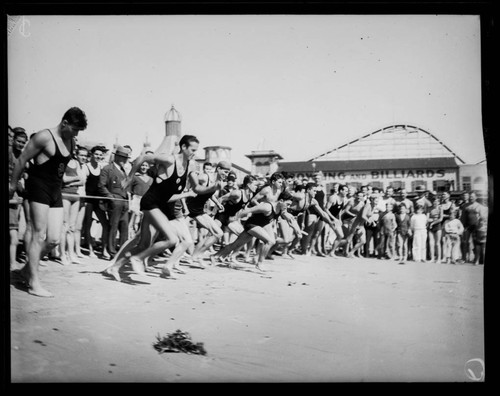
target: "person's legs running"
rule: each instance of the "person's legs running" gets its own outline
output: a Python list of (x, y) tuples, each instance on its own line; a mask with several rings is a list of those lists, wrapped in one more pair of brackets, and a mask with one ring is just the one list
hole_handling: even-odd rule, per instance
[(276, 242), (274, 235), (269, 234), (268, 230), (258, 226), (250, 229), (248, 233), (258, 239), (262, 242), (259, 248), (258, 257), (256, 265), (256, 268), (263, 271), (262, 264), (271, 246), (273, 246)]
[[(158, 254), (176, 245), (180, 241), (176, 234), (175, 230), (166, 216), (160, 209), (155, 209), (144, 211), (144, 219), (147, 218), (149, 223), (163, 236), (163, 240), (158, 240), (145, 250), (134, 254), (130, 258), (130, 260), (136, 272), (140, 272), (140, 266), (143, 266), (143, 260), (147, 258)], [(172, 277), (168, 268), (164, 268), (162, 272), (163, 276)]]
[(212, 217), (207, 214), (203, 214), (196, 217), (196, 220), (200, 228), (204, 229), (208, 231), (208, 235), (201, 241), (197, 244), (194, 250), (192, 257), (193, 261), (199, 261), (202, 257), (205, 252), (216, 242), (223, 237), (223, 232), (221, 228)]
[(183, 218), (176, 218), (169, 223), (174, 227), (176, 234), (179, 239), (179, 243), (175, 247), (171, 255), (167, 261), (166, 266), (170, 271), (174, 269), (178, 272), (185, 273), (179, 266), (180, 259), (183, 255), (190, 247), (194, 245), (191, 234), (188, 224), (187, 219)]

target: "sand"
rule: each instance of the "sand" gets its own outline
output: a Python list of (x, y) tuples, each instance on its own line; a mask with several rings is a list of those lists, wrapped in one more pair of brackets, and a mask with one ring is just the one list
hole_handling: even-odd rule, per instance
[[(263, 275), (248, 265), (239, 270), (222, 267), (209, 267), (205, 270), (183, 267), (187, 273), (174, 280), (160, 278), (157, 271), (144, 276), (132, 274), (121, 284), (100, 274), (109, 262), (86, 258), (83, 263), (64, 266), (50, 260), (41, 269), (42, 282), (56, 297), (47, 299), (29, 295), (21, 284), (11, 282), (11, 383), (53, 382), (132, 383), (213, 382), (469, 382), (481, 377), (481, 369), (476, 367), (470, 373), (471, 359), (484, 360), (483, 266), (407, 262), (403, 264), (390, 260), (307, 257), (297, 256), (296, 260), (277, 259), (266, 262), (266, 271)], [(153, 347), (157, 336), (164, 336), (178, 329), (189, 333), (194, 342), (202, 342), (207, 352), (205, 356), (183, 353), (158, 353)]]

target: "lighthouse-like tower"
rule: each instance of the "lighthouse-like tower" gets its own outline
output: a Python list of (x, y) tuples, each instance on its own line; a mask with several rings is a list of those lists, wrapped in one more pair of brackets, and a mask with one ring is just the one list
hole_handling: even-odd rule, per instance
[(179, 112), (174, 108), (174, 105), (172, 105), (170, 110), (166, 113), (164, 118), (165, 124), (166, 136), (177, 136), (180, 140), (181, 134), (181, 116)]
[(166, 134), (163, 140), (158, 149), (158, 151), (166, 151), (171, 153), (178, 151), (179, 142), (181, 137), (181, 116), (179, 112), (174, 108), (174, 105), (172, 105), (170, 110), (166, 113), (164, 117), (165, 127), (165, 132)]

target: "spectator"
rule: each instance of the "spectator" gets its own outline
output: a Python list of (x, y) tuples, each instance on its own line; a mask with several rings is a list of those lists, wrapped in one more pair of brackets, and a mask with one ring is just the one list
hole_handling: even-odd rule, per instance
[(153, 179), (148, 173), (150, 166), (149, 162), (145, 161), (140, 165), (139, 171), (134, 174), (130, 186), (131, 199), (130, 204), (130, 209), (131, 215), (129, 223), (129, 238), (133, 238), (138, 231), (142, 217), (142, 213), (140, 210), (140, 201), (142, 197), (150, 187), (153, 182)]
[(396, 221), (396, 217), (393, 211), (394, 206), (388, 198), (387, 203), (386, 211), (380, 215), (379, 224), (380, 222), (380, 229), (379, 254), (379, 258), (383, 258), (390, 259), (394, 258), (395, 254), (395, 236), (397, 225)]
[(86, 165), (88, 158), (89, 152), (87, 148), (80, 146), (77, 150), (77, 154), (76, 158), (78, 162), (79, 166), (77, 169), (78, 176), (81, 178), (82, 184), (78, 186), (77, 194), (80, 196), (80, 202), (78, 214), (74, 233), (74, 237), (75, 253), (77, 258), (85, 258), (81, 250), (81, 244), (83, 224), (85, 213), (86, 202), (84, 197), (85, 193), (85, 189), (86, 179), (88, 174)]
[(379, 234), (379, 216), (380, 214), (378, 206), (378, 202), (380, 198), (379, 193), (372, 193), (369, 198), (368, 204), (370, 205), (370, 214), (368, 222), (365, 223), (366, 238), (365, 249), (365, 256), (366, 258), (378, 256)]
[(449, 217), (444, 223), (443, 227), (444, 229), (444, 237), (445, 245), (444, 243), (445, 248), (443, 254), (444, 258), (442, 262), (450, 263), (450, 258), (452, 265), (456, 263), (460, 256), (461, 236), (464, 232), (464, 228), (461, 222), (457, 217), (458, 211), (454, 210), (450, 212)]
[(113, 162), (103, 167), (101, 171), (98, 186), (99, 194), (110, 199), (106, 199), (106, 206), (109, 222), (109, 234), (107, 244), (109, 254), (113, 257), (117, 252), (117, 237), (119, 232), (119, 246), (123, 245), (128, 238), (128, 192), (121, 186), (127, 177), (126, 171), (123, 166), (129, 158), (129, 150), (122, 146), (118, 146), (113, 153), (114, 155)]
[(400, 212), (396, 216), (396, 225), (397, 223), (396, 236), (398, 259), (401, 263), (408, 260), (408, 239), (411, 234), (410, 223), (410, 216), (407, 212), (408, 210), (405, 203), (401, 202), (398, 207)]
[(410, 217), (414, 212), (414, 206), (412, 200), (409, 199), (407, 190), (403, 188), (400, 192), (400, 198), (398, 202), (397, 203), (398, 206), (402, 204), (405, 204), (406, 208), (406, 212)]
[(428, 221), (428, 229), (429, 251), (429, 257), (431, 262), (435, 262), (439, 263), (441, 260), (441, 242), (442, 232), (443, 214), (443, 210), (440, 204), (439, 197), (435, 196), (432, 202), (433, 206), (429, 212)]
[(386, 189), (385, 193), (380, 199), (378, 204), (380, 213), (388, 211), (387, 210), (387, 204), (389, 203), (391, 204), (393, 208), (397, 205), (397, 203), (394, 197), (394, 191), (393, 187), (389, 186)]
[(485, 207), (482, 211), (475, 231), (473, 235), (473, 239), (475, 256), (474, 265), (484, 264), (486, 247), (487, 233), (488, 217), (487, 208)]
[[(13, 196), (9, 201), (9, 230), (10, 244), (9, 248), (10, 258), (10, 270), (15, 270), (19, 269), (19, 264), (17, 261), (17, 254), (19, 242), (19, 222), (22, 211), (21, 209), (21, 205), (23, 201), (22, 197), (23, 189), (24, 191), (23, 179), (20, 179)], [(12, 129), (12, 142), (8, 151), (9, 175), (9, 183), (11, 180), (12, 173), (16, 163), (28, 140), (27, 134), (23, 128), (20, 127)], [(11, 133), (9, 128), (9, 138)]]
[(59, 249), (60, 251), (59, 257), (62, 264), (66, 265), (70, 263), (81, 263), (76, 256), (75, 247), (75, 237), (74, 233), (79, 212), (80, 206), (80, 198), (77, 193), (79, 186), (83, 186), (83, 182), (78, 172), (80, 164), (73, 155), (67, 165), (63, 178), (62, 192), (63, 210), (63, 223)]
[(86, 199), (83, 227), (83, 236), (84, 240), (88, 246), (89, 252), (89, 257), (97, 257), (95, 254), (95, 241), (92, 236), (92, 229), (93, 215), (95, 214), (101, 226), (101, 233), (100, 237), (102, 246), (102, 259), (111, 259), (108, 251), (109, 227), (109, 222), (105, 211), (100, 202), (99, 198), (95, 198), (101, 195), (99, 191), (98, 185), (104, 159), (104, 154), (108, 151), (104, 146), (96, 145), (90, 151), (91, 155), (90, 160), (84, 167), (86, 176), (85, 191), (87, 196), (91, 197)]
[(477, 229), (480, 219), (488, 216), (484, 214), (487, 212), (486, 207), (477, 201), (477, 196), (475, 192), (471, 192), (469, 195), (469, 203), (463, 207), (462, 219), (462, 223), (465, 229), (463, 238), (463, 242), (465, 246), (462, 252), (463, 255), (462, 260), (469, 263), (475, 262), (475, 248), (473, 236)]
[(429, 193), (429, 191), (424, 189), (424, 187), (420, 185), (416, 187), (417, 196), (414, 201), (414, 207), (418, 206), (416, 205), (421, 205), (423, 209), (423, 213), (427, 215), (430, 210), (432, 206), (432, 202), (428, 199)]
[(410, 229), (413, 236), (413, 260), (417, 262), (426, 262), (426, 252), (427, 230), (427, 216), (424, 212), (424, 206), (421, 204), (417, 204), (415, 207), (415, 214), (411, 217), (410, 224)]

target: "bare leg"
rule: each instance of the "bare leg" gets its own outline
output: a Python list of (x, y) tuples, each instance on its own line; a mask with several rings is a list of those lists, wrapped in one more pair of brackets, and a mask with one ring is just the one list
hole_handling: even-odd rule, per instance
[(180, 268), (179, 263), (180, 259), (183, 255), (190, 247), (194, 245), (188, 225), (186, 219), (177, 219), (170, 221), (175, 230), (180, 242), (176, 246), (168, 260), (165, 267), (169, 270), (175, 270), (181, 273), (185, 273), (185, 271)]
[(52, 249), (59, 244), (63, 219), (63, 208), (51, 208), (47, 205), (31, 201), (30, 206), (31, 217), (33, 226), (32, 235), (32, 239), (29, 245), (29, 254), (28, 252), (29, 262), (28, 268), (29, 274), (29, 293), (41, 297), (53, 297), (53, 295), (41, 285), (38, 269), (40, 259), (47, 251)]
[(262, 264), (271, 246), (277, 243), (272, 234), (271, 236), (266, 228), (258, 227), (253, 227), (247, 232), (258, 239), (262, 242), (258, 249), (258, 257), (256, 265), (256, 268), (263, 271)]
[(11, 229), (9, 230), (10, 242), (9, 248), (10, 258), (10, 271), (17, 270), (19, 265), (17, 261), (17, 250), (19, 242), (18, 239), (18, 230), (16, 229)]
[(79, 205), (78, 213), (75, 228), (74, 235), (74, 239), (75, 251), (76, 257), (83, 258), (84, 256), (81, 250), (81, 244), (83, 221), (85, 210), (85, 205), (80, 202)]
[(194, 261), (198, 261), (202, 256), (215, 242), (223, 237), (223, 232), (219, 224), (207, 214), (204, 214), (196, 217), (196, 221), (201, 228), (207, 230), (209, 234), (205, 239), (199, 241), (194, 250), (192, 257)]

